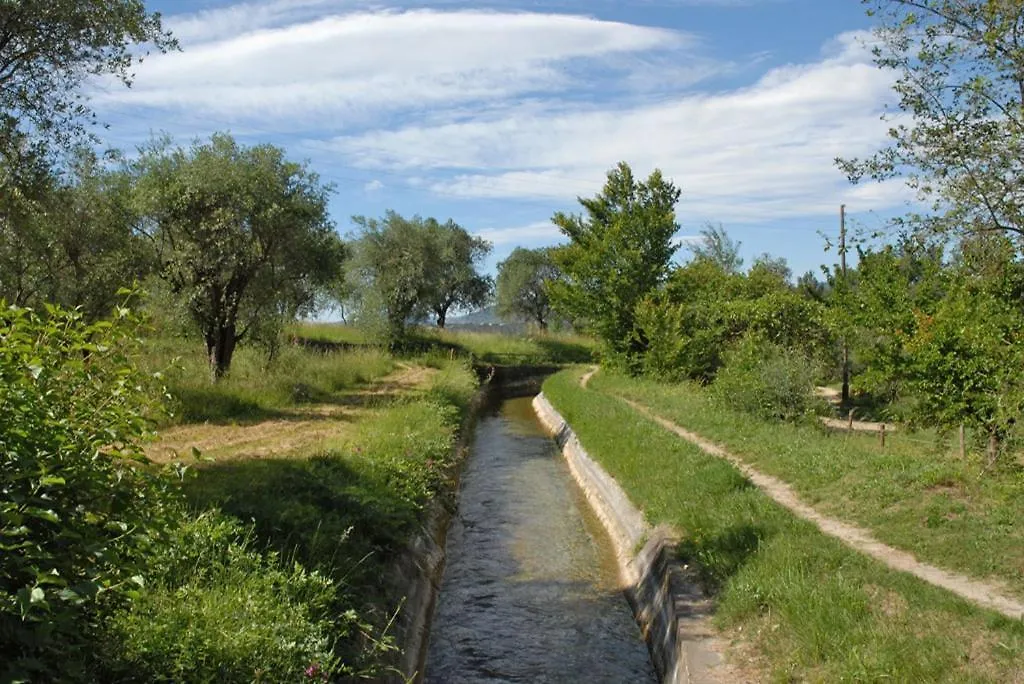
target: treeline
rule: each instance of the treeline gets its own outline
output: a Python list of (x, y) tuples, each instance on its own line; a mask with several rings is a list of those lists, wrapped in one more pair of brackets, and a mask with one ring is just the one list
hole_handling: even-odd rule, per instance
[(1024, 266), (1013, 238), (999, 231), (984, 231), (953, 237), (939, 233), (903, 232), (892, 244), (862, 243), (854, 247), (857, 262), (845, 272), (837, 265), (794, 279), (784, 259), (763, 254), (745, 271), (738, 246), (721, 227), (706, 227), (686, 264), (674, 263), (677, 189), (656, 172), (645, 181), (636, 180), (626, 164), (610, 172), (602, 194), (582, 202), (584, 214), (554, 216), (570, 243), (546, 252), (553, 266), (542, 287), (556, 309), (602, 341), (606, 363), (668, 381), (693, 381), (710, 387), (731, 405), (771, 418), (798, 419), (824, 410), (815, 393), (816, 386), (840, 381), (843, 371), (843, 349), (847, 349), (855, 402), (860, 410), (888, 420), (953, 430), (963, 425), (984, 436), (991, 457), (1020, 437), (1017, 421), (1024, 409), (1024, 383), (1019, 372), (1024, 346)]

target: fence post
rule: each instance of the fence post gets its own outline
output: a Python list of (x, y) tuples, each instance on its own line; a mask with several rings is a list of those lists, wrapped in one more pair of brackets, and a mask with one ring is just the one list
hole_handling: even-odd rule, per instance
[(883, 450), (885, 446), (886, 434), (886, 427), (883, 422), (880, 427), (879, 435), (880, 439), (880, 445)]
[(962, 422), (959, 427), (958, 433), (959, 441), (959, 453), (962, 460), (966, 459), (965, 425)]
[(848, 412), (848, 431), (853, 432), (854, 413), (854, 409), (850, 408)]

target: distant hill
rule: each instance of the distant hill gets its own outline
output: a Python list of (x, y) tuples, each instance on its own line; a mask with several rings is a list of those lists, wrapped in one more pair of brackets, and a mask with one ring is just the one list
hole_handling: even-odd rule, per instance
[(484, 325), (504, 325), (506, 322), (497, 316), (495, 306), (490, 306), (483, 309), (454, 317), (448, 318), (448, 325), (462, 326), (469, 325), (477, 326)]

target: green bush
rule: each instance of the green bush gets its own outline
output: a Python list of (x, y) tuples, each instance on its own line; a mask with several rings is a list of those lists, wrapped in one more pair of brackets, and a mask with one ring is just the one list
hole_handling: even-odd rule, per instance
[(140, 593), (131, 606), (115, 613), (107, 625), (104, 681), (174, 682), (179, 681), (220, 683), (326, 681), (339, 668), (332, 651), (332, 641), (356, 627), (355, 614), (350, 611), (331, 619), (335, 590), (330, 580), (315, 572), (308, 572), (296, 563), (289, 567), (281, 563), (275, 553), (263, 555), (252, 549), (239, 524), (220, 514), (208, 513), (186, 522), (153, 560), (162, 573)]
[(117, 322), (85, 324), (80, 313), (50, 308), (43, 314), (11, 307), (0, 312), (0, 594), (0, 681), (61, 681), (86, 679), (89, 643), (103, 609), (130, 598), (147, 579), (147, 553), (162, 540), (181, 510), (166, 484), (133, 462), (142, 458), (140, 443), (149, 429), (142, 416), (152, 412), (146, 378), (134, 368), (128, 357), (135, 347), (131, 315), (120, 309)]
[(824, 404), (814, 393), (816, 382), (821, 372), (816, 363), (802, 351), (786, 348), (755, 335), (747, 335), (726, 352), (724, 366), (718, 371), (712, 389), (718, 399), (731, 407), (768, 419), (796, 420), (820, 412)]

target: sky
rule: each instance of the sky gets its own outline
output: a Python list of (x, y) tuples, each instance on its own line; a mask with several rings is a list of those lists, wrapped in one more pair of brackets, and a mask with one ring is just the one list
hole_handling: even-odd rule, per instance
[(92, 91), (92, 104), (109, 127), (102, 135), (106, 144), (130, 151), (156, 134), (167, 133), (182, 144), (226, 130), (246, 144), (273, 142), (336, 186), (330, 213), (342, 235), (352, 230), (352, 215), (380, 216), (387, 210), (453, 220), (495, 244), (488, 271), (517, 247), (547, 246), (563, 240), (549, 220), (556, 211), (578, 211), (577, 197), (598, 194), (609, 169), (625, 160), (640, 177), (658, 168), (681, 189), (678, 239), (687, 244), (707, 223), (720, 224), (741, 244), (748, 265), (762, 252), (786, 258), (796, 275), (837, 259), (824, 245), (838, 233), (840, 204), (846, 204), (851, 227), (874, 230), (905, 209), (909, 192), (898, 183), (850, 186), (833, 159), (866, 155), (884, 145), (889, 124), (880, 119), (891, 94), (892, 77), (870, 63), (870, 22), (859, 0), (586, 0), (146, 0), (181, 42), (181, 52), (149, 56), (137, 67), (132, 88), (101, 82)]

